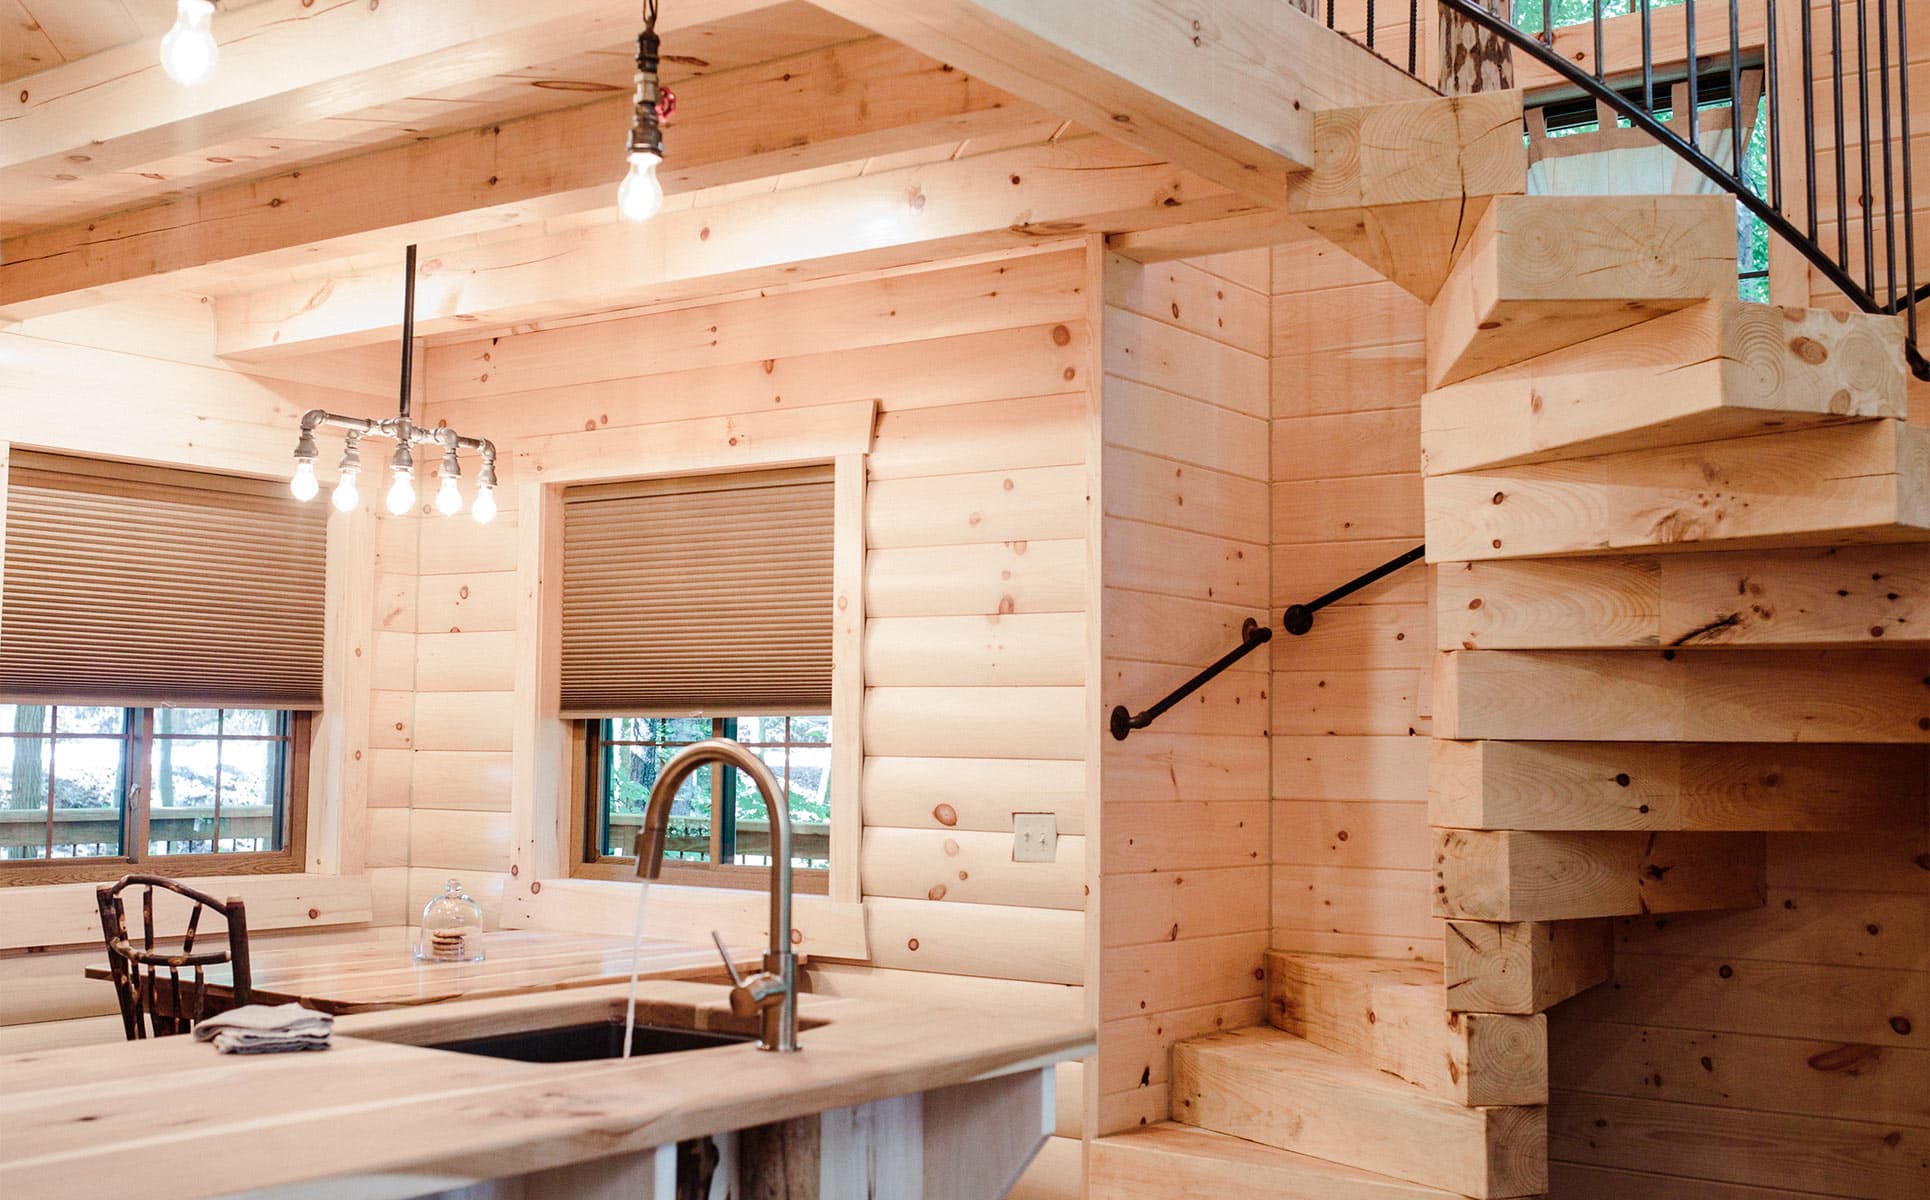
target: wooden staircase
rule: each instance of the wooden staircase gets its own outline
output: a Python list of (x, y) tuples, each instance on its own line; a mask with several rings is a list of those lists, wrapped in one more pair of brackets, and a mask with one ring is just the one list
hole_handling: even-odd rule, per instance
[[(1548, 1185), (1548, 1008), (1611, 978), (1613, 918), (1763, 904), (1768, 832), (1904, 829), (1920, 817), (1930, 765), (1930, 548), (1930, 429), (1906, 423), (1904, 332), (1900, 318), (1781, 308), (1735, 301), (1733, 201), (1725, 197), (1492, 197), (1473, 209), (1479, 223), (1442, 228), (1447, 267), (1402, 282), (1430, 303), (1423, 423), (1427, 555), (1436, 568), (1437, 647), (1429, 789), (1437, 914), (1448, 926), (1441, 965), (1276, 952), (1268, 957), (1268, 1027), (1214, 1033), (1173, 1048), (1170, 1122), (1099, 1141), (1091, 1150), (1092, 1197), (1398, 1199), (1538, 1196)], [(1365, 219), (1329, 235), (1372, 263), (1397, 239), (1364, 237)]]

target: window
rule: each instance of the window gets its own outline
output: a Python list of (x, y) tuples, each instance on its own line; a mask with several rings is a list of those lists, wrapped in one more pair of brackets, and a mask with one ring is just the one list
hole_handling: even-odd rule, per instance
[[(613, 718), (585, 722), (584, 738), (590, 807), (588, 862), (614, 866), (625, 876), (633, 870), (633, 849), (650, 788), (671, 757), (693, 742), (717, 736), (737, 740), (763, 759), (787, 794), (793, 827), (792, 864), (799, 871), (822, 871), (829, 866), (831, 718), (821, 715), (694, 718)], [(733, 768), (707, 763), (686, 780), (673, 805), (665, 858), (665, 878), (689, 879), (697, 873), (687, 868), (748, 867), (760, 879), (770, 864), (770, 827), (763, 800), (752, 781)], [(821, 882), (799, 877), (803, 890), (822, 890)]]
[(111, 879), (142, 863), (178, 875), (299, 870), (305, 819), (307, 714), (282, 710), (139, 708), (79, 705), (0, 704), (0, 883), (31, 884)]
[[(650, 787), (669, 760), (687, 745), (711, 737), (732, 737), (763, 758), (789, 795), (800, 889), (823, 892), (830, 858), (832, 659), (833, 485), (829, 469), (810, 468), (571, 488), (564, 495), (560, 647), (560, 706), (579, 739), (575, 791), (580, 875), (631, 877), (632, 851)], [(769, 820), (754, 784), (730, 768), (706, 764), (687, 781), (674, 804), (664, 878), (679, 882), (761, 886), (771, 850)]]

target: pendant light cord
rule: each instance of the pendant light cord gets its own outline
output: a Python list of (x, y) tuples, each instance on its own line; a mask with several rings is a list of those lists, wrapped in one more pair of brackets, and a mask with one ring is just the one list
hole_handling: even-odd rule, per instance
[(407, 245), (405, 257), (405, 288), (401, 348), (399, 414), (402, 418), (405, 431), (409, 428), (411, 409), (413, 341), (417, 247), (414, 243)]

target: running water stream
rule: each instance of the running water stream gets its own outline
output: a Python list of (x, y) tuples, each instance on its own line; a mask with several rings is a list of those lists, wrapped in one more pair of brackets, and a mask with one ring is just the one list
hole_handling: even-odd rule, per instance
[(632, 1054), (635, 1025), (636, 1001), (645, 918), (651, 883), (648, 879), (639, 879), (639, 895), (632, 949), (632, 958), (628, 998), (625, 1017), (622, 1058), (627, 1060)]

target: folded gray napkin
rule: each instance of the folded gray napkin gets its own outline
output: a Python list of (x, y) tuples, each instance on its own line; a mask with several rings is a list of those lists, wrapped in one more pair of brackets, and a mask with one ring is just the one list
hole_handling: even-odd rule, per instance
[(197, 1041), (211, 1041), (220, 1053), (248, 1054), (329, 1049), (332, 1032), (332, 1016), (291, 1003), (277, 1006), (251, 1005), (233, 1009), (196, 1024), (193, 1035)]

